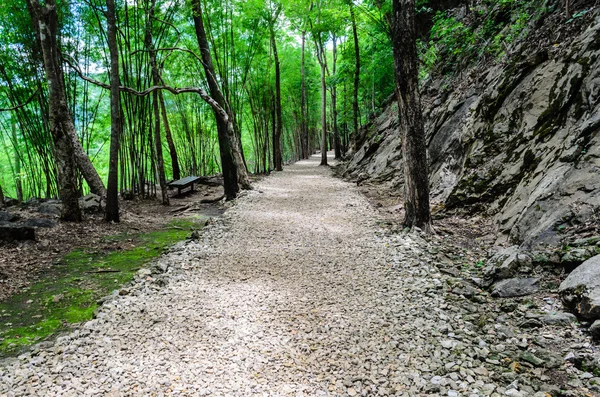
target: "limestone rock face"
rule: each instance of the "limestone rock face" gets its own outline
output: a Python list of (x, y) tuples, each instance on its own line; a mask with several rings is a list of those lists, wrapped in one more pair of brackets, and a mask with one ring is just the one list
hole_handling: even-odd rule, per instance
[[(466, 89), (448, 92), (431, 82), (424, 85), (423, 105), (426, 123), (432, 201), (442, 205), (448, 210), (465, 209), (494, 216), (498, 229), (498, 243), (512, 242), (535, 248), (542, 243), (560, 243), (559, 230), (572, 222), (586, 221), (600, 205), (600, 67), (600, 16), (596, 16), (592, 24), (567, 45), (568, 50), (562, 52), (525, 45), (518, 47), (508, 62), (492, 66)], [(382, 114), (363, 129), (357, 138), (355, 151), (345, 166), (344, 175), (349, 178), (384, 183), (401, 192), (403, 180), (402, 172), (401, 141), (397, 120), (397, 105), (392, 101)]]
[(600, 254), (587, 260), (570, 273), (568, 277), (562, 282), (559, 288), (559, 292), (565, 304), (573, 310), (580, 316), (584, 318), (593, 320), (600, 319)]

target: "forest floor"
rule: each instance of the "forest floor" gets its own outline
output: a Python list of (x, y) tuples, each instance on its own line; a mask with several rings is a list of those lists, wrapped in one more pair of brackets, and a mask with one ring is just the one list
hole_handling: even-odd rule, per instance
[(329, 167), (319, 167), (317, 157), (290, 166), (257, 183), (253, 191), (244, 192), (229, 210), (204, 228), (197, 239), (181, 243), (162, 256), (151, 270), (141, 269), (133, 282), (105, 301), (95, 318), (72, 333), (13, 358), (0, 361), (0, 396), (74, 395), (271, 396), (441, 395), (448, 396), (548, 396), (591, 396), (594, 375), (563, 359), (565, 352), (595, 349), (575, 324), (528, 327), (520, 323), (535, 309), (551, 311), (556, 305), (553, 295), (498, 300), (472, 285), (458, 269), (471, 266), (469, 249), (447, 243), (445, 233), (429, 236), (401, 230), (354, 185), (334, 178)]
[(113, 237), (148, 233), (163, 229), (175, 220), (188, 217), (192, 214), (211, 216), (219, 216), (223, 211), (222, 204), (197, 204), (201, 198), (221, 196), (223, 189), (207, 186), (197, 186), (194, 192), (187, 190), (181, 194), (171, 198), (171, 207), (163, 206), (154, 199), (121, 201), (121, 223), (105, 223), (101, 213), (86, 214), (82, 223), (56, 222), (58, 216), (50, 214), (40, 214), (38, 202), (18, 208), (12, 207), (8, 209), (10, 213), (19, 217), (20, 221), (26, 221), (32, 219), (42, 219), (51, 221), (56, 225), (49, 228), (41, 227), (36, 229), (36, 240), (8, 242), (0, 242), (0, 303), (37, 280), (44, 278), (46, 274), (60, 258), (76, 249), (93, 250), (106, 253), (125, 250), (135, 246), (135, 239), (122, 239)]
[(92, 318), (101, 298), (131, 281), (138, 270), (160, 255), (172, 245), (190, 236), (193, 230), (201, 229), (212, 217), (219, 216), (225, 210), (222, 203), (198, 203), (202, 200), (211, 201), (222, 196), (222, 187), (198, 186), (194, 192), (187, 191), (171, 197), (171, 206), (166, 207), (153, 200), (123, 201), (121, 207), (121, 222), (109, 224), (103, 221), (101, 214), (95, 213), (87, 214), (81, 223), (57, 222), (57, 215), (47, 211), (60, 208), (60, 204), (35, 200), (20, 207), (8, 208), (9, 214), (19, 218), (18, 222), (44, 222), (52, 227), (36, 227), (36, 240), (32, 240), (3, 243), (0, 249), (0, 357), (16, 354), (35, 343), (70, 331), (80, 323)]

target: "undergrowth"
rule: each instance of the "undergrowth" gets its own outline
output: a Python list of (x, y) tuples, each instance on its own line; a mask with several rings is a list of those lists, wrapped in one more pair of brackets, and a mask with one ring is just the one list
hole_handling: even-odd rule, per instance
[(91, 319), (98, 305), (97, 301), (122, 285), (132, 280), (135, 274), (142, 266), (158, 256), (171, 245), (186, 238), (192, 229), (197, 229), (201, 226), (198, 218), (171, 221), (164, 229), (144, 234), (123, 234), (106, 238), (111, 241), (126, 241), (131, 248), (105, 252), (76, 249), (57, 261), (51, 270), (41, 276), (39, 281), (34, 283), (0, 304), (0, 357), (13, 354), (25, 347), (39, 342), (75, 324)]
[(468, 13), (461, 14), (456, 10), (438, 11), (434, 17), (428, 41), (419, 40), (417, 45), (421, 61), (420, 78), (425, 79), (430, 76), (434, 77), (454, 74), (472, 65), (484, 57), (489, 56), (499, 58), (504, 57), (512, 44), (519, 38), (528, 33), (528, 26), (546, 13), (553, 11), (552, 6), (548, 6), (546, 1), (538, 0), (525, 2), (518, 0), (484, 0), (475, 3)]

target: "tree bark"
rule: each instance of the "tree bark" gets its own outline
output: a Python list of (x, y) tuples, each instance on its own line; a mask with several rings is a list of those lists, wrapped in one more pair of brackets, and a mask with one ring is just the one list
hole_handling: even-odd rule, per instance
[(17, 127), (15, 121), (12, 124), (12, 138), (14, 143), (15, 153), (15, 186), (16, 190), (17, 200), (20, 204), (23, 200), (23, 192), (21, 174), (21, 156), (17, 149)]
[[(334, 80), (331, 90), (332, 114), (333, 143), (335, 156), (335, 159), (341, 159), (341, 145), (337, 122), (337, 85)], [(337, 75), (336, 74), (337, 52), (337, 38), (334, 34), (333, 41), (333, 63), (332, 68), (333, 76)]]
[(273, 25), (276, 21), (272, 21), (270, 28), (271, 38), (271, 42), (275, 65), (275, 120), (273, 140), (273, 150), (274, 168), (278, 171), (282, 171), (282, 155), (281, 146), (282, 124), (281, 93), (281, 80), (280, 63), (278, 55)]
[(431, 232), (431, 222), (429, 198), (428, 166), (424, 128), (418, 84), (418, 77), (415, 18), (414, 10), (415, 6), (414, 0), (392, 0), (392, 41), (400, 123), (401, 131), (403, 138), (402, 150), (404, 162), (405, 192), (405, 217), (404, 224), (408, 227), (418, 227), (427, 232)]
[[(159, 100), (160, 91), (158, 90), (153, 93), (152, 98), (153, 102), (154, 126), (153, 127), (156, 159), (156, 170), (161, 190), (161, 203), (166, 206), (170, 205), (168, 193), (168, 189), (165, 174), (163, 153), (162, 149), (161, 126), (161, 120)], [(148, 15), (148, 19), (145, 38), (145, 46), (149, 53), (149, 58), (152, 71), (152, 78), (155, 86), (160, 85), (161, 80), (156, 58), (156, 51), (154, 51), (152, 40), (152, 29), (155, 7), (155, 0), (151, 0)]]
[(121, 135), (123, 123), (120, 99), (119, 55), (118, 50), (116, 26), (116, 13), (114, 0), (106, 0), (107, 10), (107, 43), (109, 48), (110, 58), (110, 102), (111, 124), (111, 138), (110, 143), (109, 166), (107, 197), (105, 216), (107, 222), (120, 222), (118, 195), (118, 161)]
[(326, 55), (323, 41), (320, 33), (315, 36), (315, 40), (317, 59), (320, 66), (321, 80), (321, 120), (322, 126), (321, 145), (321, 166), (327, 166), (327, 150), (328, 146), (327, 125), (327, 107), (326, 74), (327, 68), (326, 59)]
[(301, 137), (302, 159), (308, 159), (309, 155), (308, 130), (306, 113), (307, 109), (306, 102), (306, 81), (305, 66), (305, 48), (306, 30), (302, 30), (301, 47)]
[(354, 6), (352, 1), (350, 1), (350, 11), (353, 35), (355, 59), (354, 81), (353, 102), (353, 126), (354, 130), (352, 136), (352, 144), (353, 150), (356, 150), (355, 145), (355, 141), (358, 134), (359, 122), (359, 112), (358, 95), (360, 80), (360, 54), (356, 20), (354, 10)]
[(41, 6), (38, 0), (28, 0), (28, 8), (40, 45), (45, 72), (49, 90), (49, 124), (54, 146), (55, 160), (57, 168), (59, 197), (62, 202), (61, 220), (79, 222), (82, 218), (78, 200), (79, 196), (76, 171), (74, 142), (72, 138), (76, 135), (70, 111), (68, 107), (57, 39), (58, 25), (58, 18), (55, 0), (47, 0), (44, 6)]
[(167, 115), (165, 103), (164, 98), (162, 91), (159, 91), (159, 98), (164, 128), (172, 164), (172, 171), (173, 179), (177, 180), (181, 179), (181, 175), (180, 170), (179, 161), (175, 145), (173, 139), (171, 130)]
[[(221, 164), (224, 181), (224, 188), (227, 199), (231, 200), (235, 198), (239, 190), (238, 181), (238, 174), (239, 168), (237, 162), (237, 156), (234, 156), (233, 137), (229, 134), (227, 126), (219, 113), (213, 108), (215, 115), (218, 133), (218, 138), (220, 150)], [(225, 99), (220, 89), (217, 81), (203, 20), (200, 0), (191, 0), (193, 16), (197, 40), (200, 48), (202, 61), (212, 98), (218, 103), (221, 108), (226, 109)]]
[(2, 187), (0, 184), (0, 208), (4, 208), (5, 206), (5, 198)]
[(91, 192), (102, 197), (106, 197), (107, 191), (97, 171), (93, 165), (88, 155), (85, 151), (81, 143), (73, 126), (71, 137), (73, 142), (75, 161), (79, 170), (90, 188)]

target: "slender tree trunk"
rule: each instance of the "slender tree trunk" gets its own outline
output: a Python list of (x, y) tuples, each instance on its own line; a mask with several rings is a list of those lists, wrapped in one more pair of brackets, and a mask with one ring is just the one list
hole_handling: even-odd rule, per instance
[(118, 162), (121, 134), (123, 122), (120, 99), (119, 55), (118, 50), (116, 26), (116, 13), (114, 0), (106, 0), (107, 10), (107, 40), (110, 56), (110, 96), (111, 132), (107, 197), (105, 219), (108, 222), (120, 222), (118, 195)]
[[(333, 138), (333, 142), (335, 157), (335, 159), (341, 159), (341, 146), (340, 139), (337, 122), (337, 84), (334, 82), (331, 89), (332, 115)], [(337, 52), (337, 38), (334, 34), (333, 41), (333, 63), (332, 67), (333, 75), (334, 77), (336, 74)]]
[(172, 164), (172, 171), (173, 179), (177, 180), (181, 178), (179, 162), (177, 151), (174, 143), (170, 126), (167, 115), (165, 103), (164, 98), (162, 91), (159, 91), (159, 98), (164, 128)]
[(301, 52), (301, 136), (302, 158), (307, 160), (309, 157), (308, 128), (306, 115), (307, 109), (306, 102), (306, 86), (305, 63), (305, 46), (306, 32), (305, 30), (302, 31)]
[(275, 120), (273, 140), (273, 150), (274, 168), (278, 171), (282, 171), (282, 157), (281, 146), (282, 124), (281, 93), (281, 80), (280, 63), (278, 55), (277, 48), (273, 26), (271, 24), (271, 42), (275, 65), (275, 116), (276, 116)]
[[(162, 147), (162, 142), (160, 126), (161, 126), (161, 120), (159, 100), (159, 91), (155, 91), (152, 96), (153, 104), (154, 124), (153, 128), (156, 157), (156, 170), (161, 190), (161, 203), (166, 206), (170, 205), (168, 193), (168, 189), (165, 175), (164, 162)], [(156, 53), (152, 41), (152, 30), (155, 8), (155, 0), (151, 0), (148, 15), (148, 21), (146, 29), (145, 42), (146, 48), (149, 52), (150, 65), (152, 70), (152, 78), (154, 86), (159, 86), (161, 83), (160, 75), (156, 58)]]
[[(225, 195), (228, 200), (234, 199), (239, 191), (238, 180), (238, 166), (236, 157), (234, 156), (233, 137), (229, 135), (228, 129), (226, 123), (218, 112), (214, 111), (216, 119), (220, 152), (222, 173), (223, 173)], [(224, 98), (217, 81), (203, 20), (200, 0), (191, 0), (193, 16), (197, 39), (201, 53), (203, 64), (211, 95), (220, 106), (226, 109)]]
[(44, 6), (41, 6), (38, 0), (28, 0), (28, 8), (41, 48), (44, 67), (49, 89), (49, 124), (54, 146), (55, 160), (57, 168), (59, 197), (62, 201), (61, 220), (79, 222), (82, 218), (78, 200), (79, 195), (74, 157), (75, 152), (72, 138), (75, 133), (71, 113), (68, 107), (63, 74), (57, 40), (58, 24), (58, 18), (55, 0), (47, 0)]
[(327, 117), (326, 113), (327, 105), (327, 100), (326, 83), (325, 76), (326, 72), (325, 67), (325, 63), (321, 63), (321, 98), (322, 102), (321, 113), (322, 131), (321, 148), (321, 161), (320, 165), (324, 166), (328, 165), (327, 160), (328, 139), (327, 128)]
[(0, 208), (4, 208), (5, 206), (5, 198), (2, 187), (0, 184)]
[(360, 54), (356, 20), (354, 10), (354, 6), (351, 0), (350, 5), (350, 11), (352, 26), (354, 46), (355, 60), (354, 80), (353, 103), (353, 125), (352, 144), (353, 150), (356, 150), (355, 145), (355, 141), (358, 134), (359, 122), (359, 112), (358, 95), (360, 80)]
[(23, 201), (23, 192), (21, 174), (21, 156), (17, 149), (17, 128), (16, 123), (12, 123), (12, 138), (15, 146), (15, 184), (17, 199), (19, 203)]
[(400, 124), (403, 141), (402, 149), (404, 164), (405, 190), (405, 217), (404, 224), (408, 227), (419, 227), (427, 232), (431, 232), (431, 222), (429, 198), (428, 168), (425, 137), (422, 111), (418, 86), (418, 77), (415, 18), (414, 10), (415, 6), (414, 0), (392, 0), (392, 40)]

